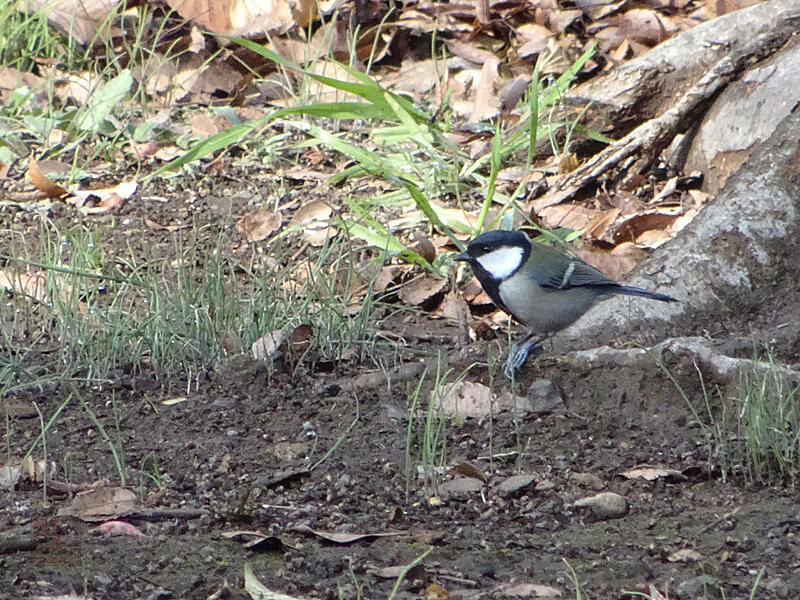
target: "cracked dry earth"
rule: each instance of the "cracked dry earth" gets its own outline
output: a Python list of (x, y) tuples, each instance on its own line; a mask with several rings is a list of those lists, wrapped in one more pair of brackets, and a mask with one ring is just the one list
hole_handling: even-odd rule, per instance
[[(545, 411), (528, 404), (480, 418), (449, 419), (444, 427), (447, 464), (458, 467), (443, 474), (434, 502), (417, 474), (422, 409), (416, 410), (410, 469), (406, 458), (410, 396), (420, 372), (351, 391), (341, 384), (375, 369), (372, 364), (344, 365), (327, 372), (271, 373), (257, 365), (233, 361), (195, 381), (135, 382), (120, 380), (84, 391), (99, 421), (115, 435), (138, 507), (121, 519), (136, 526), (145, 536), (105, 535), (91, 531), (97, 524), (58, 514), (71, 500), (68, 495), (29, 481), (3, 492), (0, 526), (5, 535), (36, 535), (36, 543), (0, 554), (0, 598), (52, 597), (69, 593), (98, 599), (245, 598), (245, 568), (268, 589), (297, 598), (387, 598), (405, 567), (424, 555), (402, 578), (394, 598), (549, 598), (636, 598), (655, 589), (668, 598), (747, 598), (756, 585), (755, 598), (800, 598), (800, 515), (796, 491), (786, 488), (752, 489), (709, 473), (703, 438), (676, 389), (659, 370), (577, 368), (564, 357), (546, 352), (527, 366), (517, 387), (522, 396), (530, 383), (546, 377), (562, 401)], [(227, 234), (232, 246), (240, 242), (231, 224), (248, 209), (247, 196), (213, 185), (189, 204), (131, 202), (119, 215), (93, 219), (99, 242), (109, 250), (172, 244), (171, 233), (150, 231), (140, 225), (145, 216), (164, 224), (180, 220)], [(64, 408), (47, 435), (47, 456), (77, 484), (119, 480), (111, 450), (78, 402)], [(460, 355), (453, 326), (418, 315), (382, 325), (409, 340), (418, 331), (435, 332), (443, 342), (427, 349), (463, 358), (456, 371), (472, 366), (465, 378), (489, 385), (500, 396), (510, 385), (486, 366), (487, 342), (479, 342)], [(8, 415), (3, 426), (7, 454), (23, 456), (41, 431), (38, 419)], [(66, 398), (66, 385), (18, 397), (37, 403), (46, 420)], [(608, 514), (582, 505), (581, 500), (606, 492), (625, 497), (624, 509)], [(15, 228), (37, 229), (37, 217), (4, 209), (3, 220)], [(689, 393), (701, 393), (693, 368), (670, 364)], [(622, 476), (627, 470), (645, 465), (657, 468), (653, 479)], [(229, 533), (260, 531), (264, 541), (249, 548), (246, 537)], [(50, 217), (66, 221), (86, 219), (63, 208)], [(427, 399), (434, 373), (424, 381), (420, 398)], [(141, 467), (157, 461), (158, 481)], [(187, 399), (174, 405), (161, 402), (178, 395)]]

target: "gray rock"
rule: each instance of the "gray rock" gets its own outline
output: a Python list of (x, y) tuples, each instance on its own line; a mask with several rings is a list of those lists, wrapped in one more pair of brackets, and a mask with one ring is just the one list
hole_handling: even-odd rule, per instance
[(589, 473), (572, 472), (570, 475), (570, 481), (582, 486), (588, 487), (599, 491), (605, 487), (601, 478), (595, 474)]
[(684, 598), (696, 598), (708, 587), (714, 587), (718, 584), (717, 579), (710, 575), (704, 574), (682, 582), (678, 586), (676, 592), (679, 597)]
[(566, 406), (560, 393), (551, 379), (539, 379), (531, 384), (527, 393), (527, 399), (530, 404), (530, 413), (535, 414), (562, 411), (566, 410)]
[(498, 485), (497, 490), (500, 495), (506, 497), (510, 497), (522, 494), (535, 486), (535, 477), (532, 475), (526, 474), (510, 476)]
[(787, 583), (780, 578), (776, 577), (769, 580), (765, 586), (767, 591), (779, 598), (788, 598), (790, 594), (790, 589)]
[(601, 520), (608, 520), (624, 517), (628, 512), (628, 503), (625, 497), (613, 492), (602, 492), (593, 496), (577, 500), (574, 504), (575, 507), (584, 508), (589, 508), (596, 519)]

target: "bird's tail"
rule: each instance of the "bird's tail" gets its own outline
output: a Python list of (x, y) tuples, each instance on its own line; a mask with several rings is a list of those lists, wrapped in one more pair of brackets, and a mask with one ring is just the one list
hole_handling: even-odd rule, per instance
[(668, 295), (651, 291), (633, 286), (620, 285), (615, 291), (619, 294), (631, 295), (636, 296), (640, 296), (666, 302), (678, 302), (678, 300)]

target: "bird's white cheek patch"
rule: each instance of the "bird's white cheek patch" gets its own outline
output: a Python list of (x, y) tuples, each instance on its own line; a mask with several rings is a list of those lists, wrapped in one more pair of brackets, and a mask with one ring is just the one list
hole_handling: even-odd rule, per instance
[(523, 249), (518, 247), (501, 247), (476, 259), (480, 265), (496, 279), (503, 279), (510, 276), (520, 265), (523, 255)]

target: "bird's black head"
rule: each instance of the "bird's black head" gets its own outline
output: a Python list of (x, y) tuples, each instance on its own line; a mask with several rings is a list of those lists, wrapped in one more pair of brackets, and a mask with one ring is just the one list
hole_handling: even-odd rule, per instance
[(486, 287), (488, 280), (501, 281), (509, 277), (519, 269), (529, 257), (531, 249), (531, 243), (526, 234), (516, 231), (497, 230), (482, 234), (469, 243), (465, 252), (458, 255), (455, 260), (464, 261), (470, 264), (479, 280)]

